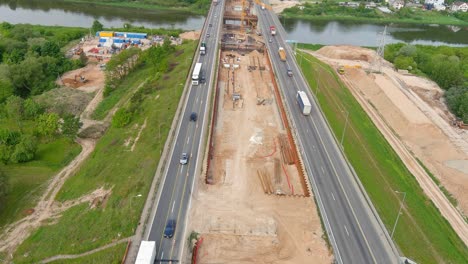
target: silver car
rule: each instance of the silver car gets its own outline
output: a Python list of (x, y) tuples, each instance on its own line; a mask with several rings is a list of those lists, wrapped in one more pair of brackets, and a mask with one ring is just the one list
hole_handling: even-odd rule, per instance
[(187, 153), (182, 153), (180, 160), (180, 164), (182, 165), (186, 165), (188, 162), (188, 160), (189, 158)]

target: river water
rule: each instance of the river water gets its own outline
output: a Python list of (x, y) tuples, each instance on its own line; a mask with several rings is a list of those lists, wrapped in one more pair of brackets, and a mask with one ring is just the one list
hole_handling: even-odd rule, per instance
[[(175, 11), (153, 11), (138, 9), (122, 8), (89, 4), (76, 4), (57, 0), (53, 1), (35, 0), (0, 0), (0, 22), (5, 21), (11, 23), (28, 23), (32, 24), (89, 27), (96, 18), (106, 27), (122, 27), (125, 22), (137, 26), (143, 26), (149, 28), (180, 28), (186, 30), (200, 29), (206, 17), (185, 12)], [(305, 43), (332, 45), (346, 44), (364, 46), (377, 46), (381, 37), (378, 32), (383, 32), (385, 25), (378, 24), (332, 21), (314, 21), (295, 19), (281, 19), (290, 40)], [(405, 42), (414, 44), (435, 45), (468, 46), (468, 28), (462, 28), (447, 26), (389, 24), (385, 40), (386, 43)]]

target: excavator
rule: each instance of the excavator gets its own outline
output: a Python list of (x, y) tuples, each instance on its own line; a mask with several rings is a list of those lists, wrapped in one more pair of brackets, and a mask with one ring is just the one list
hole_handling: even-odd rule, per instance
[(343, 66), (339, 66), (337, 69), (337, 72), (342, 75), (345, 73), (345, 68), (362, 68), (361, 65), (341, 65)]

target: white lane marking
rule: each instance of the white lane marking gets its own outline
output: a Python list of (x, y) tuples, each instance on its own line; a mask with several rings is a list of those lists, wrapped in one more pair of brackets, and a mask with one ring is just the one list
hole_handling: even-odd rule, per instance
[(334, 196), (333, 192), (331, 192), (332, 197), (335, 202), (336, 200)]
[(321, 168), (323, 174), (325, 174), (325, 172), (323, 166)]
[[(163, 259), (164, 253), (163, 251), (161, 255), (161, 261)], [(161, 262), (162, 261), (158, 262), (161, 263)]]
[(175, 200), (174, 200), (171, 212), (173, 213), (175, 205)]
[(190, 139), (190, 137), (187, 138), (187, 143), (185, 144), (188, 144)]
[(349, 233), (346, 227), (346, 225), (344, 225), (345, 230), (347, 235), (349, 236)]

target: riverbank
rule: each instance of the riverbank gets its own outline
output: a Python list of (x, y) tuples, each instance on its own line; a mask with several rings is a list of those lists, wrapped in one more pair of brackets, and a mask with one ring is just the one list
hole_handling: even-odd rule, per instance
[(468, 26), (468, 21), (457, 18), (456, 15), (432, 11), (426, 11), (417, 9), (403, 8), (395, 12), (389, 13), (384, 13), (377, 9), (353, 8), (340, 6), (336, 3), (323, 3), (315, 5), (306, 4), (300, 8), (296, 6), (284, 10), (280, 15), (288, 18), (314, 20), (327, 21), (357, 21), (369, 23), (378, 23), (423, 24), (453, 25), (456, 26)]
[(201, 15), (205, 15), (209, 8), (211, 1), (207, 3), (201, 3), (199, 4), (195, 3), (190, 6), (178, 6), (162, 5), (157, 3), (151, 4), (139, 2), (124, 2), (109, 0), (111, 1), (104, 1), (78, 0), (64, 0), (64, 2), (82, 4), (89, 4), (105, 6), (130, 8), (150, 10), (167, 11), (174, 11), (187, 12), (192, 14)]

